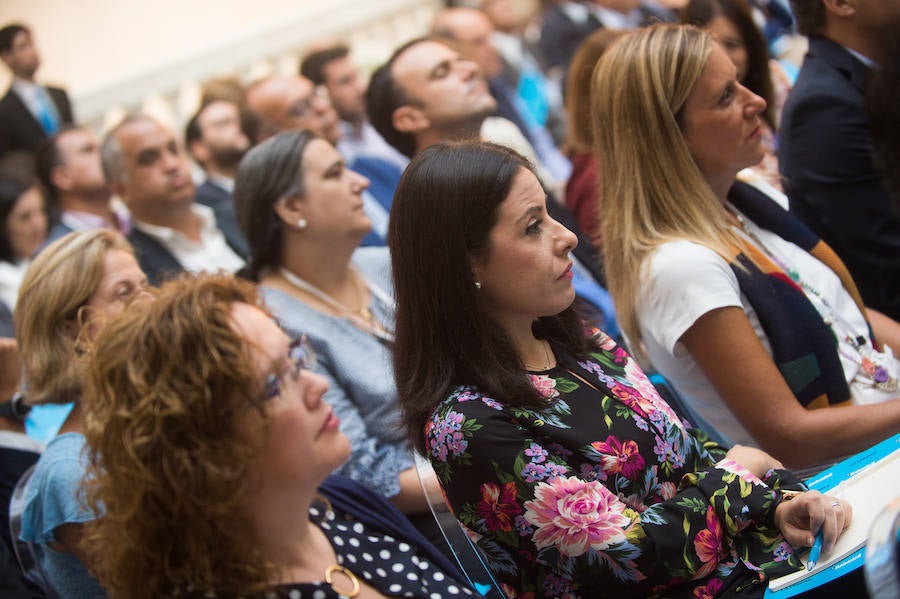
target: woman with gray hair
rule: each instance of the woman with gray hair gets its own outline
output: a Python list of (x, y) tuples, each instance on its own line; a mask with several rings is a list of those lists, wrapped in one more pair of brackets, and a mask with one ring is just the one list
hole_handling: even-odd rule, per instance
[(306, 335), (318, 357), (319, 372), (330, 381), (325, 399), (340, 417), (342, 430), (352, 441), (352, 455), (338, 472), (370, 486), (388, 498), (422, 529), (433, 530), (433, 524), (400, 420), (391, 354), (394, 315), (388, 251), (382, 247), (358, 247), (372, 225), (364, 210), (362, 196), (369, 180), (348, 169), (333, 145), (307, 131), (283, 131), (252, 149), (243, 159), (237, 172), (234, 194), (238, 218), (252, 255), (244, 273), (260, 284), (265, 303), (293, 339)]

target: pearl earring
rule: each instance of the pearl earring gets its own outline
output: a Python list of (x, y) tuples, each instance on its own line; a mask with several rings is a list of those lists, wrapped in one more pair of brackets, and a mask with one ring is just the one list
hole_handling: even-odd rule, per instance
[(482, 284), (478, 281), (475, 281), (474, 285), (476, 289), (480, 289), (482, 288)]
[(297, 227), (301, 230), (303, 230), (307, 228), (308, 224), (307, 220), (304, 218), (300, 218), (297, 223)]

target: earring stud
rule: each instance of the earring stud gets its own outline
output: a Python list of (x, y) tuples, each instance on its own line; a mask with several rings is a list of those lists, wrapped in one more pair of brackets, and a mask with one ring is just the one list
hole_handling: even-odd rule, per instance
[(307, 220), (304, 218), (300, 218), (297, 223), (297, 227), (301, 230), (303, 230), (307, 228), (308, 224)]
[(475, 281), (474, 285), (476, 289), (479, 289), (479, 291), (482, 287), (482, 285), (479, 281)]

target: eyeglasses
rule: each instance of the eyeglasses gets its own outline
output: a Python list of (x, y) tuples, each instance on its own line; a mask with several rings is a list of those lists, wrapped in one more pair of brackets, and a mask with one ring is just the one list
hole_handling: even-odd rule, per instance
[(312, 92), (304, 98), (299, 100), (290, 106), (287, 115), (294, 118), (302, 118), (306, 116), (313, 105), (317, 102), (327, 105), (330, 101), (326, 87), (321, 86), (315, 86)]
[(305, 334), (289, 343), (287, 354), (289, 365), (285, 371), (280, 374), (273, 373), (268, 376), (264, 384), (264, 400), (271, 400), (281, 395), (282, 382), (285, 376), (289, 376), (293, 382), (299, 381), (302, 370), (315, 368), (316, 357)]

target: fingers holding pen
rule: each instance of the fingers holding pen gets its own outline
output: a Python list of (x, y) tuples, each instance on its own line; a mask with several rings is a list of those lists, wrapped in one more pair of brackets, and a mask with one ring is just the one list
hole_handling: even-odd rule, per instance
[(792, 501), (783, 501), (776, 509), (776, 526), (793, 547), (811, 547), (818, 533), (822, 532), (823, 548), (826, 552), (831, 550), (840, 534), (849, 524), (852, 518), (852, 508), (849, 503), (836, 497), (822, 494), (816, 491), (810, 491), (797, 495)]

